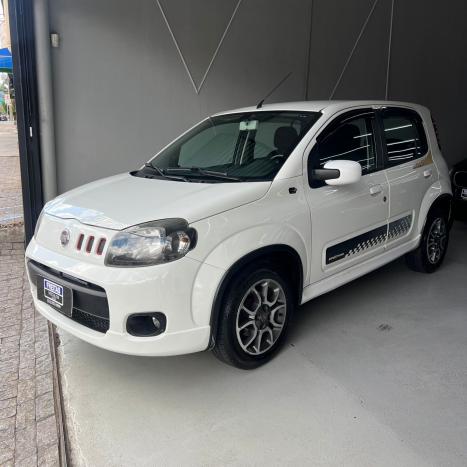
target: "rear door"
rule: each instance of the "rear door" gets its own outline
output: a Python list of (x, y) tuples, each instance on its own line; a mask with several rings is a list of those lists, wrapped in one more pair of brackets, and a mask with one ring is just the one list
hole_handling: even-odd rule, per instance
[(381, 124), (384, 160), (390, 193), (390, 203), (387, 248), (393, 248), (413, 238), (417, 233), (413, 226), (417, 225), (419, 212), (424, 195), (430, 187), (438, 178), (438, 173), (428, 146), (426, 135), (422, 118), (412, 109), (391, 107), (382, 109), (378, 113), (378, 117)]
[(312, 220), (311, 245), (312, 249), (311, 282), (315, 282), (342, 270), (360, 263), (383, 252), (387, 233), (387, 219), (389, 214), (388, 201), (389, 190), (382, 162), (379, 129), (374, 111), (370, 108), (347, 112), (337, 117), (318, 135), (316, 143), (308, 156), (313, 169), (322, 167), (328, 160), (351, 160), (359, 162), (362, 166), (362, 178), (358, 183), (342, 186), (331, 186), (319, 181), (311, 181), (307, 189), (307, 197), (310, 207)]

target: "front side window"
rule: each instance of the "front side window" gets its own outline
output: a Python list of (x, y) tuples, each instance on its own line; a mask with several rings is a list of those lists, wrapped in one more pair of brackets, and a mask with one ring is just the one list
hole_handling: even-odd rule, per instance
[(376, 151), (372, 120), (371, 116), (358, 116), (344, 121), (327, 134), (323, 138), (318, 144), (317, 150), (314, 156), (316, 159), (314, 166), (317, 168), (323, 168), (326, 162), (334, 160), (349, 160), (357, 162), (362, 166), (362, 174), (364, 175), (375, 170), (377, 165)]
[(321, 114), (317, 112), (282, 111), (282, 112), (260, 111), (254, 112), (221, 115), (207, 119), (170, 145), (154, 158), (143, 170), (146, 177), (152, 171), (155, 177), (166, 177), (186, 181), (208, 181), (212, 182), (231, 181), (257, 181), (272, 180), (296, 146), (317, 120)]
[(427, 143), (422, 124), (420, 118), (410, 112), (402, 110), (400, 111), (390, 111), (383, 113), (382, 117), (383, 127), (383, 141), (385, 144), (387, 156), (387, 162), (388, 166), (393, 166), (407, 162), (420, 157), (427, 153)]

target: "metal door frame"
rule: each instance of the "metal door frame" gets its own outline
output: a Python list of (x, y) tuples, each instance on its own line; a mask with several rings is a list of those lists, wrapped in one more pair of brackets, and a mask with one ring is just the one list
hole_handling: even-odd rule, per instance
[(43, 192), (41, 170), (40, 129), (37, 83), (35, 43), (34, 34), (33, 0), (9, 0), (9, 14), (13, 63), (13, 77), (15, 93), (21, 176), (25, 234), (25, 241), (29, 242), (33, 235), (36, 222), (43, 206)]

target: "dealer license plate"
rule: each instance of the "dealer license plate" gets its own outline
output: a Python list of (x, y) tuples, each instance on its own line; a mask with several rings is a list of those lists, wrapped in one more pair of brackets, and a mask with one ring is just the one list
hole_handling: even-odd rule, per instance
[(61, 313), (69, 317), (72, 317), (72, 290), (66, 287), (41, 276), (37, 276), (37, 295), (39, 300), (46, 303)]

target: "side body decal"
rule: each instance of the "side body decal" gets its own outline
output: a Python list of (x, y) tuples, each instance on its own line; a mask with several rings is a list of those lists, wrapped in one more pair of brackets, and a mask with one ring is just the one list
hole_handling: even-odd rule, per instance
[(326, 248), (326, 265), (330, 264), (357, 256), (372, 250), (382, 245), (387, 241), (391, 241), (406, 235), (410, 230), (412, 223), (412, 213), (399, 219), (390, 222), (389, 226), (385, 225), (381, 226), (332, 246)]

